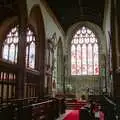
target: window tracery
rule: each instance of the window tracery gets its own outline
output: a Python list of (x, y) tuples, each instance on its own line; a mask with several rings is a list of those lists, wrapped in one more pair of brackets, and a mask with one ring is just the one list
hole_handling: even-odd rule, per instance
[(27, 31), (27, 37), (26, 50), (26, 67), (31, 68), (33, 68), (34, 70), (35, 66), (35, 36), (33, 32), (28, 28)]
[[(18, 46), (19, 39), (18, 32), (18, 26), (17, 26), (13, 28), (12, 28), (9, 33), (8, 33), (4, 42), (3, 41), (3, 46), (2, 57), (3, 59), (9, 61), (13, 63), (17, 63)], [(29, 68), (35, 69), (35, 36), (33, 32), (31, 31), (29, 27), (27, 28), (27, 32), (26, 47), (26, 67)]]
[(13, 63), (17, 63), (17, 59), (18, 45), (18, 27), (15, 27), (11, 29), (11, 30), (7, 35), (5, 40), (3, 44), (3, 50), (2, 54), (3, 58), (4, 59), (8, 61), (11, 61)]
[(99, 75), (99, 61), (98, 57), (99, 59), (98, 51), (99, 47), (98, 45), (98, 41), (94, 33), (88, 28), (84, 26), (80, 28), (75, 34), (72, 39), (71, 44), (71, 74), (74, 75)]

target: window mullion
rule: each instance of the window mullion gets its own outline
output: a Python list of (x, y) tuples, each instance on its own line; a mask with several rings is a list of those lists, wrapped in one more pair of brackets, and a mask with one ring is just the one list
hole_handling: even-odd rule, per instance
[(82, 75), (82, 45), (80, 43), (81, 51), (81, 71), (80, 69), (81, 73), (80, 75)]
[(14, 48), (14, 54), (13, 61), (15, 64), (15, 50), (16, 52), (15, 48), (15, 44), (13, 42)]
[(81, 59), (82, 57), (81, 62), (81, 76), (83, 73), (83, 48), (82, 50), (83, 45), (82, 43), (81, 48)]
[[(32, 32), (30, 28), (26, 29), (28, 30), (27, 33), (27, 43), (26, 47), (28, 48), (26, 59), (28, 60), (26, 60), (27, 64), (26, 62), (26, 67), (30, 68), (35, 69), (35, 64), (36, 54), (35, 56), (36, 52), (35, 53), (36, 49), (35, 38), (34, 32), (33, 34), (33, 30)], [(34, 50), (34, 54), (33, 52)], [(35, 46), (34, 47), (34, 45), (35, 45)]]
[(76, 62), (76, 75), (78, 75), (77, 70), (78, 65), (77, 64), (77, 45), (75, 45), (75, 50)]
[(50, 46), (48, 46), (48, 65), (50, 65), (50, 53), (51, 49), (50, 51)]
[(86, 60), (87, 72), (87, 76), (88, 74), (88, 44), (86, 44)]
[(30, 53), (30, 44), (26, 45), (28, 46), (28, 56), (27, 63), (27, 67), (29, 67), (29, 59), (30, 55), (29, 57)]
[(15, 44), (15, 62), (17, 62), (17, 53), (18, 49), (17, 51), (18, 47), (18, 44)]
[(10, 46), (12, 45), (8, 44), (8, 61), (10, 57)]
[(92, 45), (92, 73), (94, 76), (94, 53), (93, 55), (94, 51), (94, 47), (93, 49), (94, 45), (93, 43)]

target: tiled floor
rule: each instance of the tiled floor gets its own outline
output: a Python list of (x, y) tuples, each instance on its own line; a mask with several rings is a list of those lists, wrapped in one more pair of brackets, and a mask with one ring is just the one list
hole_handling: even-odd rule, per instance
[(65, 117), (66, 116), (73, 110), (66, 110), (66, 112), (64, 114), (60, 115), (60, 117), (55, 120), (63, 120)]

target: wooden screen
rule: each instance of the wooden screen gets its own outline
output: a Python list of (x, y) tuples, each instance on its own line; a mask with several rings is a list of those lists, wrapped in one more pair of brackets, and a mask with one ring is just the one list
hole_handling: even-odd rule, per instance
[(13, 99), (15, 99), (15, 92), (16, 80), (17, 72), (15, 68), (8, 64), (0, 60), (0, 103), (7, 102), (8, 102)]

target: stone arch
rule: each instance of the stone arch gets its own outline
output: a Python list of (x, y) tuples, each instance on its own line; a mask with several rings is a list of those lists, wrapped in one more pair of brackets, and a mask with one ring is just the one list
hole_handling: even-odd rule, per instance
[(42, 14), (40, 6), (38, 4), (34, 4), (31, 9), (30, 12), (28, 19), (28, 24), (30, 24), (34, 27), (36, 34), (37, 32), (36, 37), (37, 42), (36, 45), (36, 53), (37, 57), (36, 59), (37, 69), (40, 70), (40, 78), (38, 79), (41, 79), (40, 84), (40, 90), (41, 88), (40, 92), (40, 96), (43, 96), (44, 94), (44, 85), (45, 73), (44, 75), (45, 69), (45, 45), (46, 41), (45, 38), (45, 34), (44, 23)]
[[(18, 17), (14, 16), (14, 17), (6, 19), (2, 24), (0, 30), (0, 36), (1, 42), (4, 42), (4, 40), (5, 40), (7, 36), (6, 36), (11, 30), (12, 29), (16, 27), (20, 28), (19, 27), (19, 24)], [(27, 27), (29, 27), (30, 31), (31, 29), (34, 34), (35, 34), (35, 31), (33, 26), (29, 24)], [(1, 58), (2, 56), (2, 43), (1, 44)], [(19, 32), (18, 30), (17, 32)], [(26, 29), (26, 31), (27, 31), (27, 30)], [(35, 36), (36, 36), (37, 35), (35, 35)], [(18, 37), (19, 37), (19, 36), (18, 35)]]
[(6, 38), (6, 34), (11, 30), (11, 28), (15, 27), (18, 23), (18, 18), (19, 17), (15, 16), (14, 17), (6, 19), (1, 25), (0, 28), (0, 39), (3, 40)]
[[(78, 23), (76, 23), (69, 28), (66, 36), (66, 46), (68, 55), (68, 59), (69, 61), (70, 59), (70, 55), (69, 57), (70, 53), (70, 50), (71, 52), (70, 48), (72, 37), (80, 27), (85, 26), (89, 28), (91, 30), (93, 31), (91, 32), (95, 32), (94, 33), (98, 39), (99, 51), (100, 54), (99, 59), (101, 62), (102, 56), (103, 55), (105, 54), (106, 56), (106, 40), (105, 36), (103, 32), (99, 26), (93, 23), (86, 21), (82, 21)], [(68, 71), (69, 76), (70, 75), (70, 71)], [(71, 69), (69, 67), (68, 65), (68, 69)], [(69, 64), (71, 64), (70, 61), (69, 62)]]
[[(67, 59), (67, 65), (66, 69), (67, 73), (67, 79), (68, 77), (67, 81), (71, 80), (70, 81), (70, 82), (72, 85), (73, 89), (77, 89), (75, 88), (76, 86), (79, 87), (77, 86), (78, 84), (80, 89), (80, 83), (82, 88), (83, 85), (85, 89), (86, 88), (90, 86), (92, 82), (91, 81), (90, 85), (87, 86), (85, 82), (84, 81), (89, 82), (90, 79), (94, 81), (94, 80), (97, 81), (96, 84), (98, 87), (100, 83), (101, 82), (97, 79), (102, 79), (100, 78), (101, 74), (101, 70), (100, 73), (100, 75), (96, 77), (92, 76), (91, 76), (87, 79), (86, 80), (87, 76), (71, 76), (71, 41), (73, 36), (77, 31), (80, 27), (84, 26), (88, 28), (95, 34), (98, 39), (99, 51), (99, 64), (101, 69), (101, 65), (103, 61), (103, 55), (106, 55), (106, 39), (104, 34), (101, 28), (97, 25), (88, 21), (83, 21), (76, 23), (71, 26), (68, 30), (66, 36), (66, 43)], [(80, 82), (80, 81), (83, 81), (82, 85)], [(76, 91), (79, 93), (80, 91), (81, 90)], [(74, 84), (73, 82), (74, 80)]]
[(0, 28), (0, 44), (1, 42), (0, 47), (0, 52), (1, 50), (0, 54), (0, 57), (2, 57), (2, 44), (6, 38), (7, 33), (11, 30), (11, 28), (15, 27), (18, 23), (18, 17), (16, 16), (9, 18), (4, 21), (1, 25)]
[[(35, 62), (38, 63), (44, 65), (44, 61), (45, 57), (44, 59), (45, 53), (45, 34), (44, 27), (44, 23), (40, 7), (38, 4), (35, 4), (31, 9), (28, 20), (28, 24), (32, 25), (33, 26), (36, 33), (37, 39), (37, 47), (36, 45), (37, 49), (36, 53), (37, 52), (36, 54), (39, 53), (38, 59), (35, 59), (38, 60), (39, 59), (40, 60)], [(40, 70), (41, 66), (40, 64), (39, 68)]]
[[(68, 46), (69, 45), (71, 41), (69, 41), (73, 38), (72, 37), (75, 33), (80, 27), (85, 26), (87, 27), (94, 32), (94, 33), (98, 39), (99, 40), (99, 44), (101, 48), (100, 49), (104, 50), (101, 52), (106, 53), (106, 44), (105, 39), (106, 41), (105, 36), (101, 28), (97, 25), (88, 21), (81, 21), (81, 22), (73, 24), (68, 30), (67, 33), (67, 38), (66, 38), (68, 42)], [(104, 45), (105, 43), (105, 47)]]
[(37, 4), (33, 5), (33, 7), (31, 9), (28, 19), (28, 24), (31, 24), (35, 29), (38, 34), (39, 34), (40, 32), (43, 37), (45, 33), (43, 32), (45, 32), (44, 29), (44, 23), (42, 13), (39, 5)]

